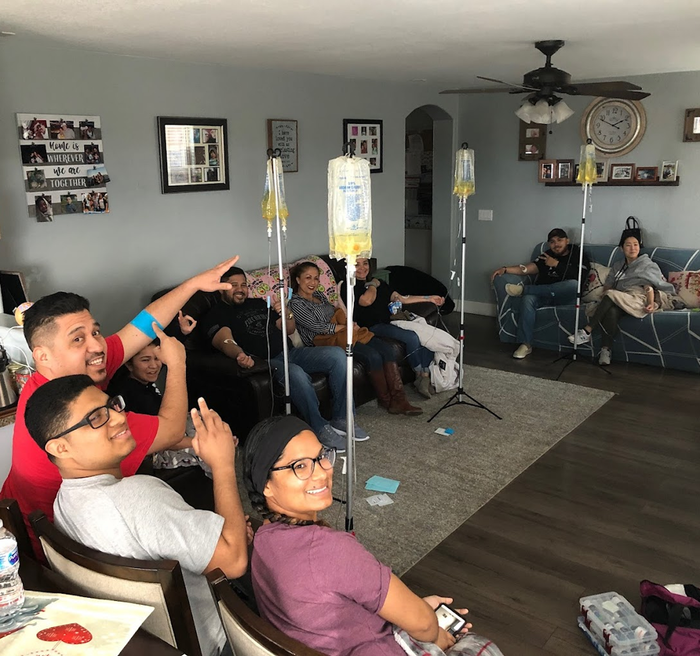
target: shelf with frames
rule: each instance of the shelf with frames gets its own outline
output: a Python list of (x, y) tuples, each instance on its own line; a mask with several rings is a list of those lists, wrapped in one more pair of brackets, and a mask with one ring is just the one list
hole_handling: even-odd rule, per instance
[[(680, 176), (676, 180), (670, 181), (662, 181), (658, 180), (650, 181), (622, 180), (611, 180), (595, 183), (594, 187), (617, 186), (630, 186), (643, 187), (647, 186), (666, 187), (677, 187), (680, 183)], [(543, 183), (548, 187), (581, 187), (580, 183), (573, 181), (553, 181)]]

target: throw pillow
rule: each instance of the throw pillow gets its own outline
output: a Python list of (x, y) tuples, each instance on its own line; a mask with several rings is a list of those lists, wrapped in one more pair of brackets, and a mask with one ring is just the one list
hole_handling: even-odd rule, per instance
[(685, 303), (688, 308), (700, 308), (700, 271), (685, 271), (670, 272), (668, 276), (668, 280), (674, 287), (678, 295)]
[(603, 289), (604, 283), (610, 271), (610, 268), (600, 263), (592, 262), (588, 278), (588, 285), (585, 292), (582, 296), (583, 303), (599, 302), (603, 296)]

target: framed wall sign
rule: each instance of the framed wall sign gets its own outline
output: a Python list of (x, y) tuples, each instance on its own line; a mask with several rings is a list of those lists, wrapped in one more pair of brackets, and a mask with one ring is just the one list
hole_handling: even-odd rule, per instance
[(349, 142), (354, 148), (355, 155), (368, 160), (370, 167), (370, 173), (378, 173), (383, 171), (383, 120), (343, 119), (343, 143)]
[(696, 142), (700, 141), (700, 108), (693, 108), (685, 111), (684, 131), (683, 142)]
[(229, 190), (229, 180), (226, 119), (174, 117), (157, 117), (160, 159), (162, 193), (173, 193), (222, 190)]
[(298, 123), (296, 120), (284, 119), (267, 119), (268, 148), (280, 150), (284, 173), (298, 172)]

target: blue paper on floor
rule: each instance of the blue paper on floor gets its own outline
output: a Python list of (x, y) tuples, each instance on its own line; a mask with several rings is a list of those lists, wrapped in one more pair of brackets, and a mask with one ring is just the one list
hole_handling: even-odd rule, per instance
[(400, 482), (396, 480), (390, 479), (375, 475), (368, 479), (364, 489), (382, 492), (395, 493), (399, 486)]

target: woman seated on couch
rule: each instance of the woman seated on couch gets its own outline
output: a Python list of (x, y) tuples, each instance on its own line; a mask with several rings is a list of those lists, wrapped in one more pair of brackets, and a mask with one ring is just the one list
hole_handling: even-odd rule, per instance
[(620, 245), (625, 256), (624, 260), (619, 261), (614, 264), (604, 284), (604, 295), (589, 323), (568, 338), (570, 342), (578, 345), (590, 342), (592, 331), (598, 327), (602, 328), (602, 346), (599, 356), (599, 364), (605, 366), (611, 364), (611, 351), (620, 318), (627, 314), (640, 318), (659, 309), (670, 309), (658, 294), (671, 295), (676, 294), (673, 285), (666, 282), (660, 269), (646, 254), (640, 255), (640, 243), (637, 237), (623, 233)]
[[(346, 320), (344, 312), (335, 308), (319, 290), (320, 269), (313, 262), (302, 262), (293, 268), (290, 274), (291, 282), (294, 293), (290, 301), (290, 308), (294, 315), (297, 330), (305, 346), (324, 345), (333, 345), (344, 348), (346, 344)], [(388, 343), (376, 338), (368, 331), (360, 331), (360, 327), (355, 324), (354, 330), (361, 334), (354, 343), (353, 350), (358, 360), (364, 364), (377, 397), (378, 403), (392, 414), (422, 415), (421, 408), (411, 405), (406, 398), (393, 347)]]
[(379, 562), (349, 533), (334, 530), (318, 518), (318, 512), (331, 506), (335, 451), (323, 446), (307, 424), (293, 416), (268, 418), (253, 428), (246, 441), (244, 455), (244, 482), (253, 506), (266, 521), (256, 533), (251, 563), (251, 577), (260, 614), (281, 631), (305, 644), (330, 656), (351, 654), (358, 656), (379, 654), (401, 656), (405, 652), (394, 639), (392, 624), (404, 630), (415, 640), (435, 643), (444, 650), (455, 644), (455, 637), (439, 628), (434, 610), (441, 603), (449, 604), (453, 600), (432, 596), (422, 599), (409, 590), (391, 571), (389, 567)]
[[(355, 272), (357, 283), (354, 288), (355, 292), (354, 318), (359, 326), (368, 328), (374, 335), (393, 339), (402, 342), (406, 348), (408, 362), (416, 374), (415, 387), (420, 394), (427, 398), (431, 398), (431, 389), (429, 366), (434, 358), (434, 352), (421, 345), (417, 333), (399, 327), (391, 323), (390, 303), (397, 301), (404, 305), (426, 302), (434, 303), (438, 308), (444, 304), (444, 297), (433, 295), (427, 296), (401, 295), (387, 284), (374, 277), (368, 258), (357, 258)], [(346, 288), (342, 287), (343, 300), (346, 300)]]

